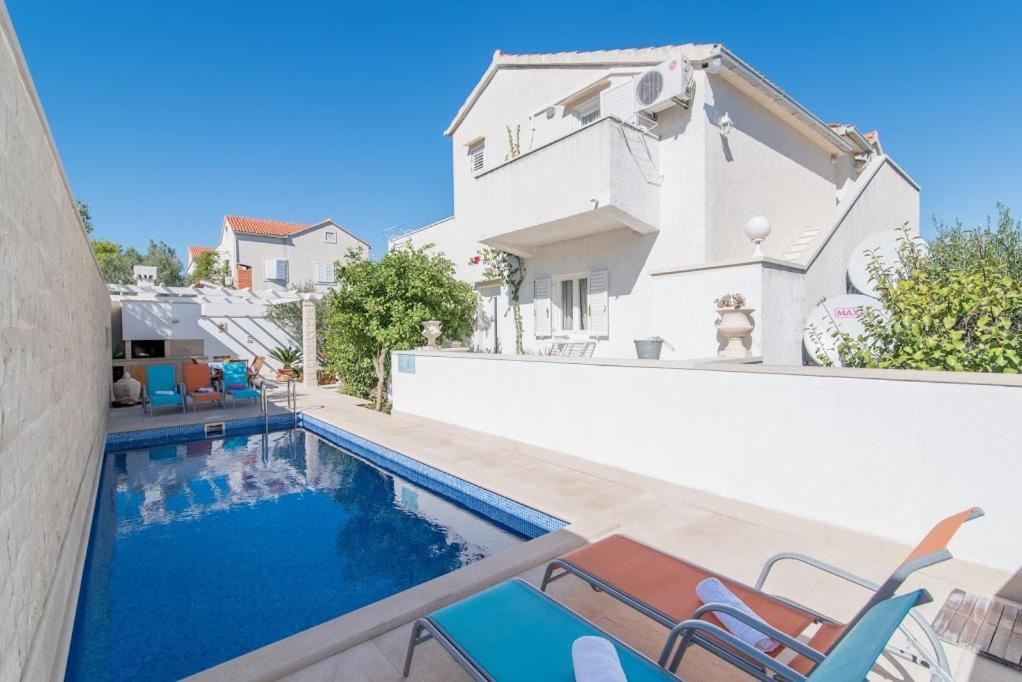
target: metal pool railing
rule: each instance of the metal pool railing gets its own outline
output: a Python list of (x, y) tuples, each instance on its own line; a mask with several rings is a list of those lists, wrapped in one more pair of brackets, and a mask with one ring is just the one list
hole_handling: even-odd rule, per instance
[[(297, 428), (297, 382), (294, 378), (290, 378), (285, 386), (286, 392), (286, 399), (287, 409), (291, 411), (292, 415), (292, 428)], [(264, 433), (268, 433), (268, 393), (266, 381), (262, 384), (261, 397), (261, 407), (264, 420)]]

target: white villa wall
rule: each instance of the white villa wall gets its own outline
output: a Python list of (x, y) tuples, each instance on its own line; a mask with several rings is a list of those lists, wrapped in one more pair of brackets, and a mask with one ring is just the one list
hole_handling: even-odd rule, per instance
[[(838, 173), (848, 167), (832, 162), (833, 149), (813, 140), (778, 116), (768, 111), (720, 77), (704, 76), (709, 92), (700, 120), (706, 127), (706, 205), (709, 246), (705, 257), (710, 262), (751, 256), (752, 246), (742, 230), (745, 223), (751, 216), (762, 215), (771, 220), (771, 236), (763, 244), (765, 255), (780, 257), (804, 228), (826, 226), (837, 200), (837, 188), (845, 183)], [(716, 122), (724, 112), (733, 120), (733, 128), (726, 138), (720, 134)]]
[(110, 302), (82, 226), (51, 134), (4, 5), (0, 1), (0, 680), (62, 678), (64, 617), (76, 600), (76, 576), (83, 554), (105, 433), (110, 379)]
[(819, 522), (913, 544), (939, 519), (973, 505), (984, 507), (988, 516), (955, 539), (953, 550), (958, 557), (1014, 572), (1019, 568), (1022, 540), (1017, 528), (1017, 482), (1022, 474), (1015, 425), (1022, 401), (1022, 378), (954, 373), (733, 366), (729, 368), (691, 368), (679, 363), (531, 358), (475, 354), (415, 352), (414, 374), (393, 370), (394, 411), (434, 419), (520, 441)]
[[(122, 303), (123, 340), (143, 340), (162, 339), (203, 341), (205, 354), (209, 356), (228, 355), (247, 360), (260, 356), (266, 358), (267, 366), (277, 370), (279, 363), (269, 357), (269, 353), (278, 346), (301, 346), (300, 341), (290, 337), (283, 329), (266, 319), (266, 306), (261, 304), (239, 303), (198, 303), (124, 299)], [(219, 329), (221, 324), (226, 325), (226, 331)]]

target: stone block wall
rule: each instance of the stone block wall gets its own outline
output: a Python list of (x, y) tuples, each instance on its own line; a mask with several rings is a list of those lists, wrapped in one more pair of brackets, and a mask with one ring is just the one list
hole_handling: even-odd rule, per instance
[(110, 303), (77, 214), (72, 195), (7, 12), (0, 0), (0, 680), (35, 679), (57, 674), (69, 603), (73, 598), (86, 520), (95, 492), (94, 483), (106, 427), (110, 373)]

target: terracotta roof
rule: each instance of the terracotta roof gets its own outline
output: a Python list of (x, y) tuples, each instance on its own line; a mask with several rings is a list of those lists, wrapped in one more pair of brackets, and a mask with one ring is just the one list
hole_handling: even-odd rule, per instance
[(225, 222), (237, 233), (276, 237), (286, 237), (303, 231), (309, 228), (309, 225), (238, 216), (225, 216)]
[(187, 247), (188, 251), (188, 255), (193, 259), (203, 253), (212, 252), (216, 250), (214, 247), (200, 246), (190, 245)]

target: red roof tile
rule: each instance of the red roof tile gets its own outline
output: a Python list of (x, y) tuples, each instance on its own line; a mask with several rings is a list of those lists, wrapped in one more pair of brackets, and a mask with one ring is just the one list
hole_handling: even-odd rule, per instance
[(237, 216), (225, 216), (225, 221), (236, 233), (275, 237), (285, 237), (308, 229), (309, 225)]
[(189, 256), (194, 259), (200, 254), (208, 252), (212, 252), (216, 250), (214, 247), (200, 246), (190, 245), (187, 247)]

